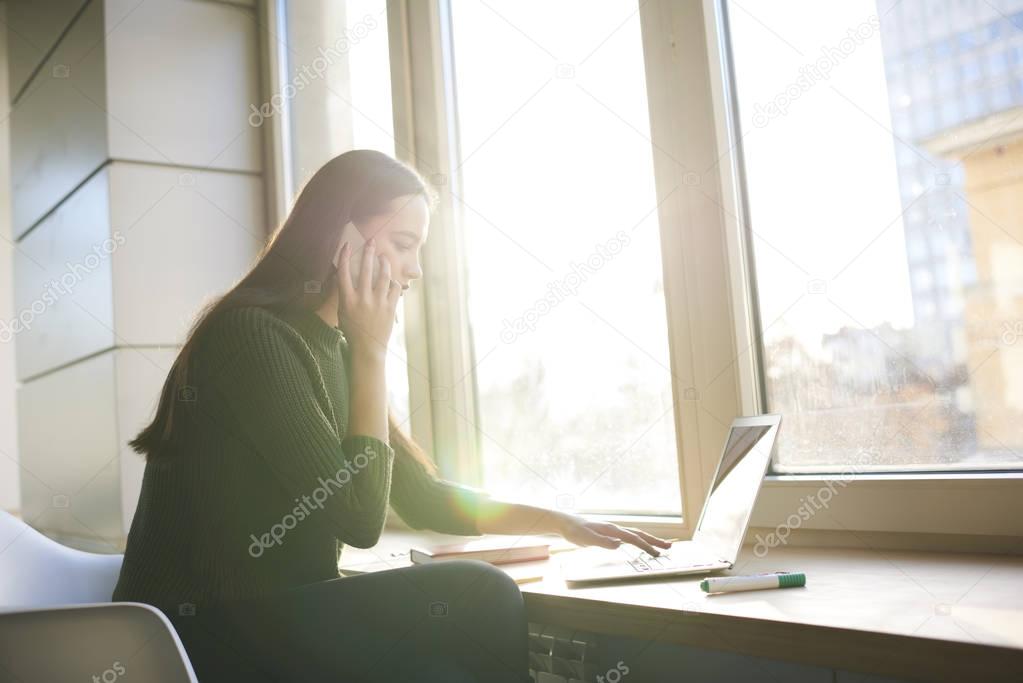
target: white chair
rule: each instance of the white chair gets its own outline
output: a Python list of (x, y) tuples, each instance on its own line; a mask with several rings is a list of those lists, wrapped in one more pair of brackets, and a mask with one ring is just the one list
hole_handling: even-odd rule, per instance
[(96, 680), (111, 683), (121, 678), (156, 683), (198, 683), (178, 635), (164, 614), (152, 606), (139, 603), (110, 603), (124, 556), (91, 554), (72, 549), (53, 541), (10, 514), (0, 511), (0, 680), (61, 682)]

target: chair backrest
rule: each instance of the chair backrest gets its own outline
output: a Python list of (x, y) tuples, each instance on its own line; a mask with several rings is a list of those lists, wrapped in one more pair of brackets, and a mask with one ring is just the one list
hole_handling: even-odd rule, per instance
[(152, 683), (198, 683), (183, 645), (167, 617), (156, 608), (146, 604), (119, 602), (8, 612), (0, 611), (0, 674), (3, 681), (118, 681), (122, 679)]
[(88, 553), (69, 548), (50, 539), (21, 520), (0, 510), (0, 610), (73, 604), (109, 602), (120, 571), (123, 555), (117, 554), (108, 555)]

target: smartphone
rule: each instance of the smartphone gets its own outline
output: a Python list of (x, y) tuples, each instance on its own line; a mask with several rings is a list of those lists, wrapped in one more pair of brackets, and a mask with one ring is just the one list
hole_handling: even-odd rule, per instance
[[(349, 267), (354, 287), (357, 283), (361, 272), (361, 267), (366, 240), (353, 222), (348, 222), (342, 230), (338, 249), (333, 258), (334, 267), (339, 267), (340, 252), (346, 242), (351, 244), (351, 254), (349, 262)], [(375, 280), (379, 270), (379, 260), (374, 257), (370, 280)]]

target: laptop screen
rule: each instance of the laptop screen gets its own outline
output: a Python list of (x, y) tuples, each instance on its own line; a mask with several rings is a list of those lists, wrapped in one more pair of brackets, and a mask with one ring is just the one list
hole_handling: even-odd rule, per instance
[(776, 423), (746, 426), (732, 425), (711, 490), (693, 539), (714, 552), (720, 558), (735, 563), (760, 486), (768, 466), (777, 429)]

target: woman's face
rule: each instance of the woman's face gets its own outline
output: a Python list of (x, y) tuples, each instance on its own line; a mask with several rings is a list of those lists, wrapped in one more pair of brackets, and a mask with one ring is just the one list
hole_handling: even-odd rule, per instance
[(403, 291), (409, 288), (411, 281), (422, 277), (422, 271), (419, 258), (421, 245), (426, 241), (429, 218), (429, 212), (425, 198), (420, 195), (407, 195), (392, 199), (384, 213), (372, 217), (363, 224), (357, 226), (361, 234), (367, 239), (375, 236), (377, 254), (383, 256), (390, 264), (392, 278), (398, 281), (403, 287)]

